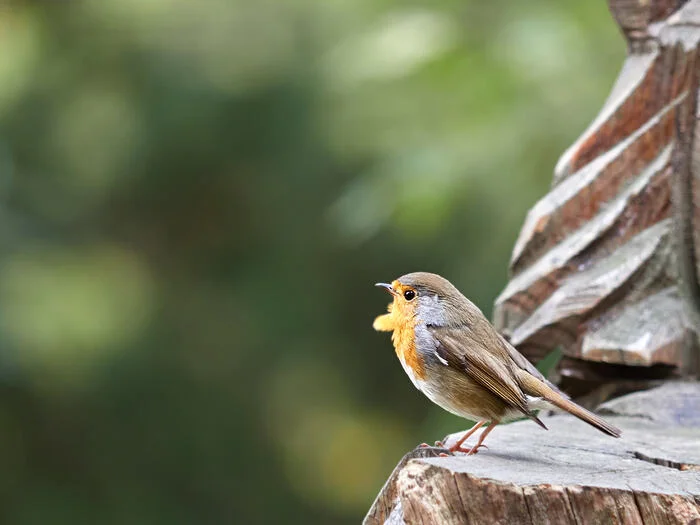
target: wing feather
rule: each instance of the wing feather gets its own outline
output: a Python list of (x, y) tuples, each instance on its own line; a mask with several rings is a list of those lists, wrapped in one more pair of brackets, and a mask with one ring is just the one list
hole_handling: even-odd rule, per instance
[[(508, 366), (508, 362), (498, 356), (498, 352), (493, 350), (479, 341), (471, 338), (465, 342), (464, 330), (452, 328), (432, 328), (431, 331), (438, 345), (436, 350), (439, 356), (447, 362), (454, 368), (464, 373), (487, 390), (501, 399), (508, 405), (522, 412), (528, 416), (532, 415), (528, 409), (526, 397), (513, 377), (513, 373)], [(465, 347), (468, 343), (470, 352), (466, 352)]]

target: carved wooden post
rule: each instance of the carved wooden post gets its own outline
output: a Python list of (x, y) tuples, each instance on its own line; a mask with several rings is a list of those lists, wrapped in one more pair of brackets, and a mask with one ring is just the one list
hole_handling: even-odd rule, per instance
[(679, 373), (690, 375), (699, 372), (697, 338), (700, 298), (698, 251), (700, 247), (700, 188), (700, 155), (695, 155), (700, 137), (696, 139), (700, 28), (700, 3), (668, 0), (610, 0), (611, 11), (627, 38), (629, 53), (611, 93), (595, 121), (561, 157), (555, 169), (552, 188), (529, 212), (512, 253), (510, 281), (496, 301), (494, 324), (533, 361), (560, 345), (565, 355), (561, 365), (563, 386), (577, 395), (606, 380), (659, 378)]

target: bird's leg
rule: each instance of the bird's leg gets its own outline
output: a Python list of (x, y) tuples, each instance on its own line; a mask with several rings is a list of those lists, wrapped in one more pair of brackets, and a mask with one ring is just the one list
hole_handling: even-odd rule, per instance
[(479, 447), (486, 446), (482, 444), (487, 435), (492, 431), (499, 422), (494, 420), (489, 425), (481, 434), (478, 441), (476, 445), (470, 449), (467, 453), (467, 455), (472, 455), (478, 452)]
[[(457, 451), (462, 452), (468, 452), (472, 449), (463, 449), (461, 446), (463, 443), (481, 427), (486, 423), (486, 420), (481, 420), (468, 430), (464, 434), (454, 445), (449, 448), (449, 452), (453, 452)], [(441, 443), (440, 446), (444, 446)]]

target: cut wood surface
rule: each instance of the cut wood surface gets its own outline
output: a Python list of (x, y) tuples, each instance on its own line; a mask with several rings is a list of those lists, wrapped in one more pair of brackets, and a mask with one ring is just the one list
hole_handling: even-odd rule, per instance
[(666, 367), (666, 375), (700, 373), (696, 332), (700, 324), (699, 248), (700, 244), (700, 168), (695, 153), (700, 146), (700, 136), (696, 136), (698, 84), (700, 69), (700, 0), (609, 0), (611, 12), (628, 42), (628, 56), (604, 106), (588, 128), (561, 157), (554, 171), (552, 189), (530, 209), (513, 250), (510, 281), (497, 299), (494, 312), (494, 325), (522, 352), (535, 362), (559, 344), (565, 355), (561, 368), (564, 388), (570, 390), (566, 378), (589, 378), (593, 388), (597, 380), (590, 363), (598, 363), (595, 373), (615, 379), (621, 375), (620, 368), (604, 369), (609, 364), (635, 370), (639, 377), (659, 376), (659, 367)]
[[(442, 450), (437, 448), (417, 449), (404, 457), (380, 493), (365, 519), (365, 524), (537, 524), (700, 524), (700, 383), (669, 383), (658, 388), (625, 396), (603, 405), (599, 412), (624, 431), (621, 439), (610, 438), (567, 414), (542, 417), (550, 431), (545, 431), (527, 420), (498, 427), (489, 437), (488, 448), (473, 456), (436, 457)], [(460, 433), (449, 436), (448, 444), (457, 439)]]

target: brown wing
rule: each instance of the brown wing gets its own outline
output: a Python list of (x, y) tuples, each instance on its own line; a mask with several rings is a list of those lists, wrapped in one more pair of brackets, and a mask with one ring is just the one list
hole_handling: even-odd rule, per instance
[(511, 365), (512, 359), (505, 347), (498, 344), (490, 344), (486, 341), (473, 337), (474, 332), (467, 331), (462, 328), (443, 328), (434, 327), (430, 329), (437, 343), (436, 353), (450, 366), (464, 373), (477, 383), (512, 407), (520, 411), (525, 415), (534, 419), (544, 427), (545, 426), (530, 413), (525, 396), (515, 379)]
[(517, 366), (548, 385), (552, 389), (563, 397), (569, 399), (568, 395), (559, 389), (556, 385), (552, 383), (526, 358), (522, 354), (503, 338), (500, 334), (496, 333), (499, 341), (506, 350), (511, 358)]

